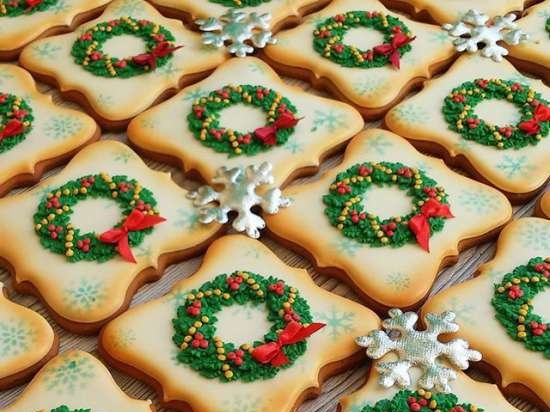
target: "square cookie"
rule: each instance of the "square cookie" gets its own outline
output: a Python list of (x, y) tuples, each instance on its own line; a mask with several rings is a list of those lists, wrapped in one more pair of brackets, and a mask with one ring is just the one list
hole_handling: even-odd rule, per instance
[(385, 125), (391, 130), (408, 139), (419, 149), (444, 158), (448, 164), (465, 169), (479, 180), (491, 184), (506, 194), (513, 203), (523, 203), (543, 188), (550, 174), (550, 165), (548, 161), (550, 154), (550, 119), (543, 120), (549, 114), (550, 89), (537, 80), (523, 76), (506, 59), (498, 63), (477, 55), (464, 55), (459, 58), (444, 75), (427, 83), (422, 91), (393, 108), (385, 117)]
[(511, 217), (511, 206), (505, 197), (495, 189), (467, 178), (449, 169), (441, 160), (420, 154), (404, 139), (386, 130), (370, 129), (356, 136), (348, 146), (342, 163), (313, 183), (291, 186), (282, 193), (293, 200), (293, 204), (276, 215), (265, 216), (268, 232), (284, 244), (309, 258), (322, 273), (341, 278), (350, 283), (367, 303), (380, 312), (392, 307), (408, 308), (418, 306), (425, 298), (441, 268), (454, 262), (459, 251), (493, 237)]
[(185, 28), (181, 21), (165, 18), (152, 5), (142, 0), (116, 0), (108, 6), (100, 17), (77, 28), (75, 32), (41, 39), (26, 47), (21, 53), (20, 64), (29, 70), (39, 79), (59, 87), (63, 96), (80, 104), (107, 130), (123, 130), (131, 118), (170, 95), (184, 85), (191, 83), (203, 77), (227, 58), (224, 51), (203, 47), (200, 35)]
[(92, 118), (80, 112), (54, 105), (51, 98), (38, 92), (34, 81), (28, 72), (14, 65), (0, 64), (0, 161), (2, 165), (0, 169), (0, 196), (19, 186), (37, 182), (45, 171), (63, 163), (83, 147), (99, 138), (101, 131)]
[[(254, 57), (229, 59), (205, 80), (187, 88), (169, 100), (137, 116), (130, 124), (128, 130), (129, 141), (141, 152), (158, 160), (168, 160), (187, 171), (197, 173), (209, 183), (221, 165), (229, 168), (244, 167), (252, 163), (259, 164), (266, 161), (272, 163), (275, 186), (282, 185), (301, 175), (315, 172), (323, 158), (337, 150), (363, 128), (364, 123), (359, 113), (352, 107), (343, 103), (309, 94), (296, 87), (285, 84), (267, 64)], [(266, 139), (261, 129), (273, 127), (272, 139)], [(289, 125), (279, 127), (275, 126), (286, 117), (294, 120)]]
[(210, 246), (198, 271), (190, 277), (177, 283), (169, 294), (136, 307), (108, 324), (101, 334), (100, 349), (111, 365), (155, 387), (163, 406), (183, 411), (215, 412), (242, 408), (242, 402), (253, 405), (256, 410), (290, 412), (296, 409), (304, 400), (317, 394), (322, 381), (357, 361), (359, 353), (353, 339), (362, 328), (378, 328), (379, 319), (373, 312), (361, 305), (316, 286), (305, 270), (289, 267), (260, 242), (240, 235), (222, 237)]
[[(49, 0), (35, 1), (18, 0), (2, 2), (0, 9), (0, 61), (6, 61), (15, 60), (24, 46), (41, 37), (45, 37), (63, 32), (72, 30), (81, 23), (98, 15), (109, 1), (105, 0)], [(36, 3), (30, 7), (28, 3)]]
[(77, 333), (94, 333), (108, 320), (125, 310), (137, 289), (145, 283), (159, 279), (167, 265), (200, 252), (219, 231), (220, 225), (201, 226), (197, 222), (197, 216), (187, 191), (181, 188), (166, 173), (150, 170), (137, 155), (122, 143), (107, 140), (95, 143), (83, 150), (57, 175), (43, 181), (33, 190), (0, 200), (0, 224), (3, 236), (10, 242), (0, 242), (0, 256), (7, 262), (15, 281), (14, 287), (20, 292), (39, 296), (51, 312), (55, 320), (65, 328)]
[(502, 231), (497, 244), (497, 251), (494, 259), (480, 267), (475, 278), (449, 288), (433, 297), (424, 306), (423, 311), (453, 310), (461, 324), (460, 336), (468, 340), (472, 346), (482, 352), (487, 369), (507, 395), (524, 397), (546, 411), (550, 403), (550, 352), (548, 320), (544, 317), (549, 313), (550, 305), (547, 293), (550, 277), (550, 262), (543, 260), (550, 256), (550, 221), (538, 218), (522, 218), (511, 223)]
[(336, 0), (319, 12), (308, 17), (305, 23), (295, 28), (277, 34), (278, 44), (267, 46), (263, 54), (275, 69), (287, 75), (308, 80), (316, 87), (326, 89), (340, 99), (353, 105), (368, 119), (380, 118), (385, 112), (403, 98), (410, 90), (448, 65), (456, 54), (448, 35), (439, 27), (416, 22), (400, 15), (392, 13), (375, 0)]

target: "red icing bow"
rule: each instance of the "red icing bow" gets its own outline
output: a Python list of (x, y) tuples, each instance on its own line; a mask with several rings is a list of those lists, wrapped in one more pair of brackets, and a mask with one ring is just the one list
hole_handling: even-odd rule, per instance
[(290, 321), (280, 335), (277, 341), (266, 343), (255, 348), (251, 356), (258, 362), (264, 364), (270, 363), (274, 367), (278, 367), (287, 364), (289, 361), (282, 349), (284, 346), (294, 344), (304, 340), (322, 328), (326, 326), (324, 323), (313, 323), (306, 327), (299, 323), (294, 321)]
[(386, 43), (374, 47), (373, 50), (375, 54), (384, 55), (388, 56), (389, 61), (391, 62), (394, 68), (399, 69), (400, 67), (400, 59), (399, 48), (404, 46), (408, 44), (413, 41), (416, 37), (407, 37), (404, 33), (400, 31), (396, 31), (390, 43)]
[(431, 198), (425, 202), (421, 208), (421, 212), (410, 219), (408, 223), (409, 229), (415, 234), (417, 242), (423, 249), (429, 252), (429, 242), (430, 232), (429, 217), (439, 217), (450, 218), (454, 217), (451, 212), (449, 205), (440, 203), (437, 199)]
[(157, 58), (165, 56), (183, 47), (181, 46), (171, 47), (168, 42), (164, 41), (159, 43), (152, 49), (150, 53), (146, 53), (138, 55), (132, 58), (133, 62), (139, 65), (149, 65), (154, 70), (157, 66)]
[(24, 131), (24, 127), (23, 123), (19, 120), (15, 119), (11, 119), (6, 125), (0, 132), (0, 141), (4, 139), (5, 138), (15, 136), (23, 132)]
[(280, 129), (285, 129), (294, 127), (301, 119), (297, 118), (290, 112), (283, 112), (277, 120), (271, 125), (259, 128), (254, 131), (254, 135), (265, 144), (270, 145), (276, 145), (276, 132)]
[(529, 135), (537, 134), (540, 130), (541, 127), (540, 122), (550, 121), (550, 107), (546, 106), (542, 104), (538, 104), (534, 111), (533, 117), (529, 120), (520, 123), (518, 126), (522, 131)]
[(136, 263), (135, 259), (130, 248), (128, 234), (132, 231), (137, 231), (153, 227), (153, 226), (163, 222), (167, 219), (159, 216), (145, 214), (135, 209), (128, 215), (128, 216), (122, 224), (120, 228), (114, 228), (100, 235), (99, 239), (101, 242), (113, 244), (117, 243), (117, 250), (123, 259), (129, 262)]

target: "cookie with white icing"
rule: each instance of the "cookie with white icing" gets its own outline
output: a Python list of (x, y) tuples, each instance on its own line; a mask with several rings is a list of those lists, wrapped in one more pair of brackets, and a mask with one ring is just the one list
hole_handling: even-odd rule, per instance
[(45, 365), (25, 389), (16, 401), (0, 411), (5, 412), (37, 411), (44, 412), (96, 412), (114, 410), (128, 412), (153, 412), (151, 401), (134, 399), (125, 394), (117, 385), (107, 368), (95, 357), (86, 352), (78, 350), (71, 350), (56, 357)]
[(304, 15), (320, 9), (330, 2), (327, 0), (295, 0), (291, 1), (285, 0), (153, 0), (152, 3), (156, 5), (163, 13), (192, 22), (197, 19), (202, 19), (210, 17), (218, 17), (224, 14), (227, 10), (231, 8), (248, 13), (254, 12), (260, 15), (266, 13), (271, 14), (271, 31), (275, 32), (286, 26), (300, 23)]
[(34, 81), (28, 72), (14, 65), (2, 64), (0, 68), (0, 161), (2, 165), (0, 169), (0, 197), (15, 187), (36, 182), (45, 171), (62, 163), (84, 146), (99, 138), (100, 130), (92, 118), (80, 112), (54, 105), (51, 98), (38, 92)]
[(277, 34), (278, 44), (267, 46), (263, 53), (273, 67), (284, 74), (309, 80), (315, 87), (326, 89), (342, 100), (353, 105), (368, 119), (379, 118), (414, 87), (448, 65), (455, 54), (450, 38), (440, 27), (416, 22), (401, 15), (392, 13), (375, 0), (337, 0), (319, 12), (308, 17), (305, 23), (295, 28)]
[(520, 69), (525, 71), (534, 73), (542, 78), (548, 85), (550, 82), (550, 54), (548, 51), (550, 48), (550, 0), (547, 0), (526, 10), (525, 16), (517, 21), (517, 27), (528, 33), (530, 37), (529, 41), (515, 46), (509, 46), (509, 59)]
[(455, 262), (459, 251), (493, 237), (511, 217), (511, 206), (505, 197), (495, 189), (467, 178), (449, 169), (441, 160), (420, 154), (407, 141), (392, 133), (381, 129), (370, 129), (355, 137), (348, 146), (343, 162), (314, 183), (292, 186), (283, 191), (283, 195), (293, 200), (292, 206), (272, 216), (265, 215), (268, 232), (286, 245), (310, 258), (321, 272), (341, 278), (351, 284), (365, 301), (377, 309), (384, 310), (389, 307), (409, 308), (418, 306), (426, 296), (440, 268)]
[(443, 76), (426, 83), (422, 91), (393, 108), (385, 117), (385, 124), (391, 130), (410, 140), (417, 148), (442, 157), (451, 165), (462, 167), (480, 180), (489, 183), (505, 193), (513, 203), (525, 202), (543, 188), (550, 174), (550, 165), (547, 160), (550, 155), (550, 89), (537, 80), (523, 76), (506, 59), (498, 63), (477, 55), (461, 56)]
[(131, 143), (148, 156), (161, 160), (169, 160), (184, 168), (184, 172), (196, 172), (209, 183), (221, 165), (229, 168), (271, 162), (276, 186), (281, 185), (302, 174), (309, 174), (317, 170), (320, 160), (336, 150), (363, 128), (363, 119), (353, 107), (340, 102), (312, 95), (292, 86), (286, 85), (269, 66), (259, 59), (250, 57), (230, 59), (205, 80), (187, 88), (171, 99), (137, 116), (129, 125), (128, 134)]
[(152, 5), (142, 0), (116, 0), (109, 5), (100, 17), (77, 28), (75, 32), (41, 39), (26, 47), (21, 54), (20, 63), (38, 78), (59, 87), (64, 97), (79, 102), (104, 127), (110, 130), (121, 130), (127, 125), (130, 119), (157, 102), (163, 100), (181, 87), (203, 77), (228, 58), (224, 51), (204, 47), (200, 35), (185, 28), (181, 22), (163, 17)]
[(81, 23), (98, 15), (109, 1), (105, 0), (17, 0), (3, 2), (0, 6), (0, 60), (9, 61), (17, 58), (22, 48), (38, 38), (72, 30)]
[(506, 394), (519, 395), (531, 401), (545, 411), (550, 403), (550, 327), (547, 316), (550, 305), (545, 293), (550, 283), (550, 221), (538, 218), (523, 218), (509, 224), (502, 232), (498, 240), (495, 258), (479, 267), (476, 278), (454, 286), (432, 297), (424, 306), (423, 311), (454, 310), (461, 325), (460, 336), (469, 341), (471, 345), (482, 352), (487, 368)]
[(475, 9), (490, 16), (502, 16), (511, 12), (518, 12), (522, 11), (524, 7), (524, 3), (532, 3), (532, 1), (514, 0), (494, 0), (486, 2), (481, 2), (474, 0), (455, 0), (448, 2), (443, 2), (436, 0), (381, 0), (388, 7), (413, 15), (415, 19), (440, 24), (449, 23), (455, 21), (471, 9)]
[(167, 265), (200, 252), (219, 231), (219, 225), (198, 225), (196, 212), (185, 190), (180, 188), (167, 174), (149, 169), (137, 155), (121, 142), (102, 141), (89, 146), (78, 153), (65, 169), (57, 175), (45, 180), (33, 190), (0, 200), (0, 224), (4, 238), (11, 241), (0, 243), (0, 256), (11, 265), (17, 291), (38, 295), (50, 310), (54, 319), (64, 327), (77, 333), (94, 333), (107, 321), (126, 309), (135, 291), (143, 284), (158, 279)]
[(535, 210), (535, 215), (542, 217), (544, 217), (550, 219), (550, 191), (549, 191), (545, 193), (538, 199)]
[(51, 327), (45, 319), (37, 313), (13, 302), (8, 299), (2, 283), (0, 281), (0, 389), (6, 389), (18, 385), (29, 378), (45, 363), (57, 353), (59, 344), (57, 337)]
[[(166, 407), (186, 411), (215, 412), (232, 408), (240, 410), (238, 400), (245, 399), (259, 410), (286, 412), (294, 411), (307, 397), (316, 395), (323, 380), (350, 365), (361, 356), (353, 340), (362, 328), (377, 328), (379, 320), (375, 314), (363, 306), (325, 290), (316, 285), (305, 270), (287, 266), (260, 242), (240, 235), (231, 235), (215, 241), (208, 250), (198, 271), (192, 276), (177, 283), (169, 294), (136, 307), (109, 323), (103, 330), (100, 339), (100, 348), (111, 365), (154, 386), (161, 395), (161, 403)], [(150, 332), (154, 323), (155, 333)]]
[[(441, 393), (424, 390), (415, 386), (403, 389), (396, 387), (386, 388), (378, 383), (379, 373), (372, 367), (366, 384), (357, 391), (343, 398), (340, 402), (341, 412), (381, 412), (385, 411), (398, 412), (408, 412), (412, 410), (419, 410), (413, 404), (426, 407), (432, 410), (436, 409), (442, 412), (467, 411), (492, 412), (516, 412), (519, 411), (506, 400), (496, 386), (474, 380), (461, 371), (456, 371), (457, 379), (452, 382), (452, 388), (450, 393)], [(388, 354), (382, 361), (392, 361), (395, 357)], [(412, 370), (413, 377), (418, 377), (418, 370)]]

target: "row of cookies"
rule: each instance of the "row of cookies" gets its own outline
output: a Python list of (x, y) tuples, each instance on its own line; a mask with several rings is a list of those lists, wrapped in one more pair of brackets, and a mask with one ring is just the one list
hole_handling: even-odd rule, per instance
[[(190, 278), (178, 282), (166, 296), (137, 306), (108, 324), (100, 336), (100, 352), (110, 365), (152, 385), (158, 392), (162, 405), (179, 410), (214, 412), (224, 410), (227, 405), (253, 405), (260, 410), (290, 411), (317, 392), (321, 381), (365, 357), (360, 347), (367, 346), (367, 357), (375, 359), (366, 386), (340, 400), (341, 411), (379, 412), (383, 411), (402, 412), (427, 410), (485, 412), (515, 411), (495, 386), (473, 380), (459, 369), (468, 369), (469, 361), (480, 361), (480, 353), (468, 348), (468, 341), (484, 355), (480, 368), (490, 371), (506, 394), (521, 395), (546, 410), (550, 399), (548, 368), (539, 367), (541, 360), (548, 356), (548, 332), (539, 314), (548, 310), (548, 300), (541, 298), (548, 285), (550, 261), (541, 257), (549, 254), (550, 221), (538, 218), (523, 218), (508, 225), (499, 237), (496, 257), (479, 269), (475, 278), (433, 297), (422, 308), (426, 330), (416, 330), (417, 314), (394, 309), (383, 323), (370, 309), (316, 286), (305, 270), (288, 267), (260, 242), (238, 235), (226, 236), (212, 243), (199, 270)], [(132, 400), (121, 392), (100, 362), (85, 352), (71, 351), (57, 357), (46, 364), (16, 402), (1, 411), (54, 410), (61, 412), (77, 409), (93, 411), (116, 406), (128, 412), (151, 410), (150, 402)], [(45, 321), (33, 312), (0, 298), (2, 327), (11, 320), (20, 330), (1, 352), (11, 360), (10, 371), (37, 368), (56, 353), (55, 337)], [(265, 304), (270, 320), (258, 318), (241, 310), (228, 314), (223, 308), (246, 304)], [(276, 348), (269, 344), (277, 328), (285, 329)], [(254, 343), (242, 343), (242, 335), (258, 336)], [(517, 310), (524, 311), (521, 330), (517, 328)], [(236, 321), (250, 326), (251, 330), (231, 328)]]

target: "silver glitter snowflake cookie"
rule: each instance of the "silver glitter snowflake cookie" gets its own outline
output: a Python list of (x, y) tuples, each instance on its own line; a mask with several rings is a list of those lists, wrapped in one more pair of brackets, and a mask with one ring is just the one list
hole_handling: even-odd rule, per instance
[(423, 331), (414, 330), (419, 316), (413, 312), (404, 313), (398, 309), (392, 309), (388, 312), (391, 318), (383, 320), (382, 325), (385, 331), (377, 330), (371, 331), (368, 335), (357, 338), (356, 343), (362, 347), (366, 347), (367, 356), (373, 359), (378, 359), (393, 351), (400, 357), (397, 361), (381, 362), (375, 367), (380, 375), (379, 382), (382, 386), (388, 388), (396, 384), (401, 387), (409, 387), (411, 383), (409, 372), (411, 368), (418, 368), (422, 371), (422, 375), (416, 384), (420, 388), (428, 390), (434, 388), (438, 391), (447, 393), (451, 390), (449, 382), (456, 379), (456, 372), (452, 369), (441, 364), (439, 358), (445, 358), (448, 363), (463, 370), (468, 368), (470, 361), (478, 361), (482, 358), (479, 352), (469, 349), (468, 343), (462, 339), (454, 339), (444, 344), (437, 339), (440, 334), (457, 332), (459, 328), (458, 324), (454, 323), (455, 316), (454, 312), (444, 312), (440, 315), (436, 314), (427, 314), (425, 318), (427, 329)]
[[(288, 207), (292, 201), (283, 197), (280, 188), (272, 188), (260, 195), (255, 190), (260, 186), (273, 184), (272, 165), (264, 161), (259, 167), (254, 165), (244, 168), (238, 167), (230, 169), (223, 167), (219, 168), (212, 180), (212, 184), (219, 184), (224, 186), (224, 190), (218, 191), (209, 186), (203, 186), (188, 195), (196, 207), (200, 207), (199, 212), (199, 222), (206, 224), (216, 221), (223, 224), (228, 222), (230, 212), (237, 212), (237, 216), (233, 222), (233, 228), (239, 232), (246, 231), (247, 235), (253, 238), (259, 238), (261, 229), (265, 228), (265, 221), (251, 210), (255, 206), (259, 205), (266, 214), (277, 214), (280, 208)], [(213, 205), (214, 201), (218, 206)]]
[[(453, 43), (458, 52), (466, 51), (473, 53), (480, 51), (482, 56), (491, 58), (495, 61), (500, 62), (504, 56), (508, 55), (508, 50), (498, 44), (499, 40), (511, 45), (516, 45), (529, 39), (529, 35), (518, 28), (514, 21), (517, 17), (513, 14), (509, 14), (505, 16), (497, 16), (491, 21), (487, 15), (481, 12), (471, 9), (459, 21), (453, 24), (446, 24), (441, 27), (448, 32), (451, 36), (456, 37)], [(479, 47), (480, 43), (485, 46), (480, 49)]]
[(200, 19), (195, 21), (201, 31), (206, 32), (202, 34), (203, 43), (207, 45), (212, 45), (218, 48), (225, 47), (227, 41), (229, 42), (228, 49), (229, 52), (239, 57), (244, 57), (248, 54), (253, 53), (255, 48), (263, 48), (268, 44), (275, 44), (276, 40), (272, 35), (270, 28), (271, 15), (267, 13), (259, 15), (256, 12), (248, 13), (234, 9), (230, 10), (218, 18), (211, 17), (206, 19)]

